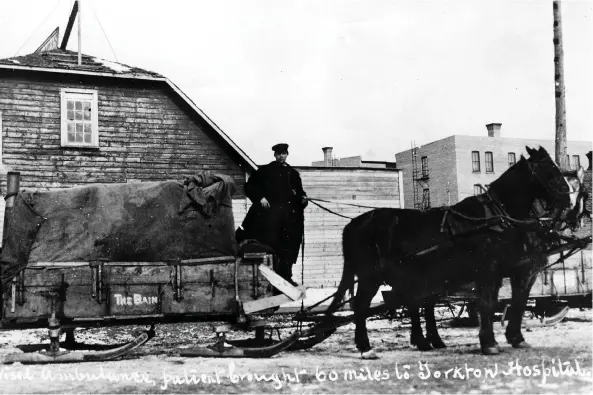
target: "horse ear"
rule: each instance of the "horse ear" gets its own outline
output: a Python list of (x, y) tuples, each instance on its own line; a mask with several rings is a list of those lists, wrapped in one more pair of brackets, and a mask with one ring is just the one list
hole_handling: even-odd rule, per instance
[(525, 148), (530, 157), (533, 155), (534, 150), (527, 146), (525, 146)]

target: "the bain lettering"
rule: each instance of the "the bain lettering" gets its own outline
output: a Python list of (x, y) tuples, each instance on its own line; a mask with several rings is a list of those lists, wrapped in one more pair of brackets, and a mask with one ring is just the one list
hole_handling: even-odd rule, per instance
[(140, 294), (133, 294), (133, 296), (130, 296), (114, 293), (115, 303), (118, 306), (123, 306), (146, 305), (154, 305), (158, 303), (158, 296), (144, 296)]

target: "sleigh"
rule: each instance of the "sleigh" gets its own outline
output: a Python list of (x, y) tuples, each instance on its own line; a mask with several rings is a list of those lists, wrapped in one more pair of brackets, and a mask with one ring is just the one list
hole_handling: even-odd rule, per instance
[[(296, 330), (288, 337), (271, 341), (262, 339), (268, 323), (252, 317), (273, 313), (281, 304), (305, 298), (305, 289), (294, 287), (273, 271), (273, 254), (257, 245), (237, 246), (234, 239), (234, 224), (230, 197), (234, 187), (230, 178), (202, 174), (183, 184), (176, 182), (94, 185), (47, 192), (19, 190), (19, 173), (11, 172), (9, 176), (2, 255), (2, 287), (0, 295), (0, 330), (15, 330), (29, 328), (48, 328), (50, 343), (46, 350), (5, 355), (0, 357), (3, 363), (54, 363), (110, 360), (127, 355), (155, 336), (154, 323), (223, 321), (213, 329), (218, 334), (216, 343), (207, 347), (196, 347), (179, 350), (182, 356), (246, 357), (265, 358), (291, 347), (299, 347), (300, 332)], [(74, 329), (128, 324), (151, 325), (151, 329), (137, 334), (133, 340), (121, 346), (97, 351), (75, 342)], [(234, 344), (226, 339), (225, 333), (236, 330), (255, 331), (255, 338)], [(59, 343), (61, 332), (66, 332), (66, 342)]]

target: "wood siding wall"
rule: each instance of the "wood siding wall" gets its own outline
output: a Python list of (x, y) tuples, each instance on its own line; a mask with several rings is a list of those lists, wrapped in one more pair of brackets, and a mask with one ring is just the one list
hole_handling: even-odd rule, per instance
[[(231, 175), (237, 187), (235, 198), (244, 198), (245, 169), (242, 161), (211, 128), (204, 120), (200, 118), (173, 92), (164, 83), (81, 77), (75, 79), (71, 76), (44, 76), (40, 74), (8, 73), (0, 74), (0, 112), (2, 116), (2, 159), (5, 171), (12, 170), (21, 172), (21, 188), (60, 188), (95, 183), (133, 182), (181, 179), (205, 170)], [(96, 89), (98, 93), (99, 136), (100, 148), (65, 148), (60, 145), (60, 88)], [(4, 195), (6, 186), (6, 177), (1, 175), (0, 188)]]
[[(335, 203), (319, 203), (329, 209), (345, 216), (352, 218), (372, 209), (342, 205), (337, 203), (347, 203), (365, 206), (400, 208), (399, 174), (398, 170), (335, 168), (297, 167), (302, 179), (304, 189), (309, 197), (326, 200), (330, 200)], [(305, 211), (305, 225), (304, 284), (309, 287), (336, 287), (340, 281), (343, 267), (342, 246), (342, 232), (345, 225), (351, 220), (329, 213), (310, 202)], [(301, 283), (301, 255), (293, 269), (293, 277), (297, 282)]]

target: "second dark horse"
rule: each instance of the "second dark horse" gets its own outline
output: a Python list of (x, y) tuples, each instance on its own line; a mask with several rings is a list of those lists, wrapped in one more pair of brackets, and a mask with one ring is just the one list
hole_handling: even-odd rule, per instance
[[(521, 331), (521, 321), (534, 276), (541, 267), (539, 262), (524, 263), (523, 257), (537, 247), (530, 236), (534, 229), (541, 229), (540, 219), (546, 217), (551, 227), (560, 227), (574, 217), (575, 206), (568, 183), (545, 149), (526, 148), (530, 159), (523, 158), (491, 184), (487, 196), (470, 197), (449, 208), (438, 208), (423, 212), (406, 209), (375, 209), (353, 219), (345, 228), (343, 234), (344, 269), (338, 291), (327, 311), (330, 315), (338, 308), (346, 290), (351, 289), (358, 277), (358, 288), (352, 304), (355, 316), (355, 342), (364, 359), (376, 357), (369, 341), (366, 326), (367, 313), (372, 299), (382, 284), (390, 285), (399, 301), (414, 311), (428, 298), (456, 290), (462, 285), (474, 282), (480, 297), (480, 343), (483, 354), (496, 354), (500, 351), (493, 332), (493, 320), (499, 289), (504, 277), (510, 277), (512, 288), (512, 314), (505, 334), (508, 342), (514, 347), (527, 347)], [(442, 343), (436, 334), (428, 333), (428, 340), (434, 344)]]

